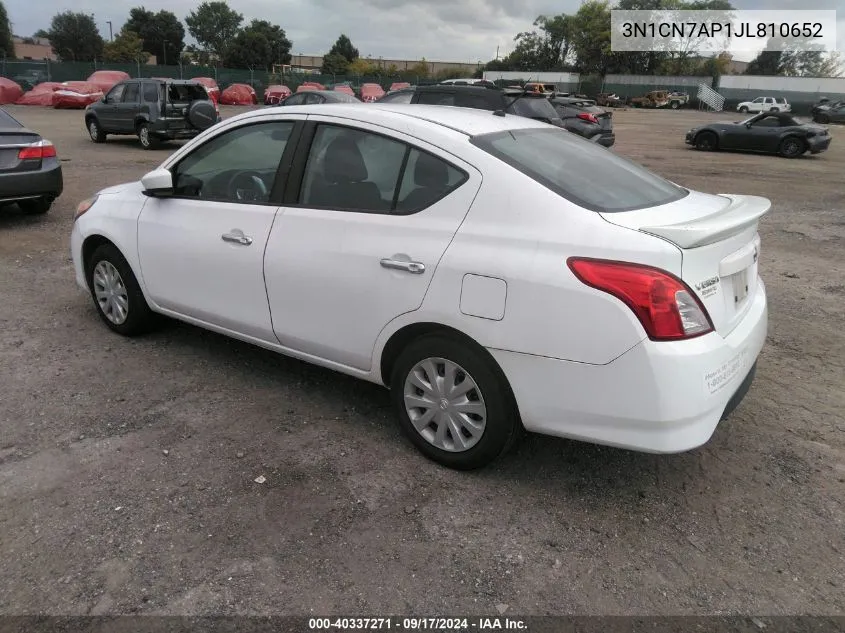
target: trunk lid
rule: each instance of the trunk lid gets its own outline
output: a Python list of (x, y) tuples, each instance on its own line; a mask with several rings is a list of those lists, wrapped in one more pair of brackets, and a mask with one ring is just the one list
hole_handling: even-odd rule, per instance
[(757, 290), (760, 243), (758, 228), (759, 219), (771, 208), (770, 200), (761, 197), (726, 194), (714, 195), (691, 191), (685, 198), (669, 204), (642, 210), (600, 214), (608, 222), (655, 236), (674, 244), (682, 253), (681, 277), (698, 297), (708, 312), (716, 330), (721, 336), (727, 336), (744, 317)]
[(0, 172), (36, 170), (40, 168), (40, 161), (23, 161), (19, 160), (18, 155), (21, 149), (40, 140), (40, 136), (34, 132), (23, 128), (12, 128), (10, 129), (0, 128)]

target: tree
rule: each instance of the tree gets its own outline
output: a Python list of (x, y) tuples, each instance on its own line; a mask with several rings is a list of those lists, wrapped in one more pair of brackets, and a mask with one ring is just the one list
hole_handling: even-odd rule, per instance
[(271, 70), (274, 63), (289, 63), (291, 59), (290, 53), (291, 43), (287, 38), (284, 30), (280, 27), (263, 20), (253, 20), (249, 25), (239, 32), (227, 48), (223, 58), (225, 64), (230, 67), (251, 68), (262, 68), (266, 70)]
[(128, 30), (124, 27), (114, 41), (105, 43), (104, 48), (103, 57), (105, 61), (115, 63), (146, 63), (152, 55), (144, 50), (143, 41), (140, 36), (132, 31)]
[(1, 0), (0, 3), (0, 50), (4, 58), (15, 58), (15, 51), (12, 33), (11, 26), (5, 6)]
[(189, 14), (185, 20), (189, 32), (206, 51), (220, 59), (224, 58), (227, 47), (235, 38), (238, 34), (243, 20), (243, 15), (229, 8), (226, 2), (220, 1), (205, 1)]
[(430, 68), (428, 63), (423, 57), (422, 59), (406, 71), (406, 74), (411, 77), (418, 78), (428, 78), (430, 74)]
[(169, 11), (163, 10), (156, 13), (146, 10), (143, 6), (130, 9), (129, 18), (122, 28), (139, 35), (143, 43), (143, 49), (150, 52), (156, 56), (158, 65), (166, 65), (169, 61), (172, 65), (178, 60), (184, 47), (185, 29), (175, 14)]
[(48, 37), (57, 56), (63, 61), (94, 61), (102, 56), (104, 42), (97, 28), (93, 15), (67, 11), (55, 15), (52, 19)]
[(46, 39), (49, 37), (49, 33), (45, 30), (43, 29), (39, 29), (33, 34), (33, 38)]
[(614, 59), (610, 43), (611, 36), (610, 15), (610, 7), (606, 1), (598, 0), (590, 0), (582, 5), (573, 17), (572, 34), (572, 49), (576, 57), (578, 70), (585, 74), (597, 74), (604, 75), (609, 71)]
[(380, 68), (369, 59), (365, 59), (358, 57), (349, 64), (347, 72), (349, 74), (360, 76), (378, 75), (380, 72)]
[(350, 62), (341, 54), (337, 53), (330, 53), (323, 57), (323, 61), (321, 69), (321, 73), (335, 75), (345, 75), (348, 70)]
[(349, 37), (344, 34), (341, 34), (328, 53), (330, 55), (338, 54), (344, 57), (348, 63), (351, 63), (360, 56), (358, 49), (354, 47)]

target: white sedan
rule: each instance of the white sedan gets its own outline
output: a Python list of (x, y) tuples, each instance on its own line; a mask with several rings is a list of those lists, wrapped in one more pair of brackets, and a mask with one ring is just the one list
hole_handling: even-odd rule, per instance
[(765, 198), (692, 192), (570, 133), (530, 119), (478, 110), (436, 106), (328, 105), (261, 109), (224, 120), (181, 148), (138, 182), (109, 187), (78, 206), (71, 235), (77, 283), (89, 293), (104, 324), (122, 335), (140, 334), (165, 315), (388, 387), (400, 426), (422, 453), (446, 466), (463, 469), (481, 467), (506, 451), (523, 430), (649, 452), (678, 453), (703, 445), (748, 390), (767, 331), (767, 300), (758, 271), (758, 221), (771, 205)]

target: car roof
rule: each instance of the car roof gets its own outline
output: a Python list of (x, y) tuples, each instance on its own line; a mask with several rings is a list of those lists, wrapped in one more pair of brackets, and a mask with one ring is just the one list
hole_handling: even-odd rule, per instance
[(121, 81), (124, 83), (132, 81), (151, 82), (163, 84), (165, 83), (179, 85), (195, 85), (204, 86), (201, 82), (194, 80), (173, 79), (153, 78), (131, 78)]
[[(468, 136), (530, 128), (547, 128), (558, 129), (536, 120), (516, 115), (499, 116), (488, 110), (447, 106), (429, 105), (380, 103), (376, 102), (365, 107), (352, 103), (337, 103), (313, 105), (291, 106), (285, 109), (285, 113), (296, 113), (332, 116), (379, 125), (393, 129), (406, 127), (410, 121), (433, 131), (452, 131)], [(243, 120), (276, 114), (280, 110), (273, 108), (253, 110), (227, 120)]]
[(298, 94), (315, 94), (322, 95), (329, 99), (336, 99), (340, 102), (347, 102), (347, 100), (351, 95), (343, 91), (333, 90), (309, 90)]

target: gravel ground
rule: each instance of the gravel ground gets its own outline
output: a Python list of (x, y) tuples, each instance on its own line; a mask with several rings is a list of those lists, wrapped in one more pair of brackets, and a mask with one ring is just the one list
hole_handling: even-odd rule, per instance
[(761, 270), (770, 296), (770, 333), (751, 392), (705, 447), (682, 455), (654, 456), (532, 436), (493, 468), (466, 474), (443, 469), (425, 460), (401, 437), (392, 419), (385, 390), (176, 322), (152, 335), (131, 341), (112, 334), (99, 322), (90, 299), (75, 287), (68, 249), (72, 213), (77, 201), (103, 187), (138, 178), (162, 160), (169, 149), (145, 153), (131, 138), (96, 146), (87, 139), (79, 112), (9, 107), (14, 115), (55, 142), (64, 161), (66, 192), (46, 217), (26, 217), (9, 207), (0, 216), (0, 569), (0, 614), (491, 614), (840, 614), (845, 612), (845, 252), (845, 128), (833, 127), (834, 143), (828, 153), (796, 160), (741, 154), (701, 154), (683, 146), (683, 133), (696, 121), (733, 116), (683, 112), (616, 111), (617, 151), (686, 186), (714, 193), (733, 192), (768, 196), (774, 205), (762, 224)]

